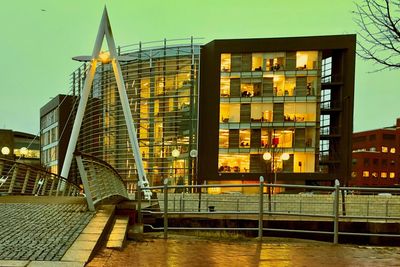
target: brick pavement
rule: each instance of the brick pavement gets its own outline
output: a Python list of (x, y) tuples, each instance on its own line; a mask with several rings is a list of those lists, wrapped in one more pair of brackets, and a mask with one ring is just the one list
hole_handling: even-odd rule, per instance
[(74, 241), (86, 226), (95, 213), (88, 212), (85, 204), (48, 204), (26, 203), (0, 203), (0, 260), (34, 260), (59, 261)]

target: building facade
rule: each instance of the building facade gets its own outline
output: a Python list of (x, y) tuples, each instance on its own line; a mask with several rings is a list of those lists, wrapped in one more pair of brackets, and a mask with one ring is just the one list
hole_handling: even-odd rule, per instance
[[(355, 35), (340, 36), (234, 40), (217, 40), (204, 45), (196, 44), (193, 39), (179, 40), (179, 44), (165, 41), (119, 48), (119, 54), (132, 59), (121, 65), (146, 173), (151, 185), (160, 185), (166, 177), (174, 184), (192, 184), (217, 181), (227, 181), (243, 183), (254, 181), (261, 175), (271, 178), (276, 172), (277, 182), (294, 181), (301, 183), (313, 183), (338, 178), (345, 181), (350, 172), (354, 79)], [(136, 171), (116, 84), (111, 67), (105, 63), (97, 69), (77, 148), (109, 162), (128, 182), (136, 182)], [(79, 96), (87, 66), (83, 65), (72, 74), (72, 92)], [(265, 152), (271, 152), (271, 159), (267, 162), (262, 158)]]
[(400, 117), (394, 126), (385, 128), (361, 132), (355, 133), (353, 135), (353, 158), (352, 177), (350, 181), (350, 185), (359, 186), (399, 186), (400, 182)]
[[(199, 180), (254, 182), (262, 175), (267, 176), (268, 180), (280, 183), (298, 183), (315, 184), (336, 179), (346, 185), (350, 172), (352, 120), (353, 114), (355, 43), (355, 35), (335, 36), (236, 40), (217, 40), (207, 44), (202, 48), (201, 59), (199, 130)], [(265, 158), (262, 156), (267, 152), (273, 155)]]
[(42, 166), (49, 172), (60, 175), (61, 169), (65, 156), (74, 117), (72, 112), (75, 103), (76, 97), (68, 95), (58, 95), (40, 109), (40, 149), (41, 153), (40, 157)]
[(19, 162), (39, 167), (40, 165), (40, 141), (38, 137), (32, 134), (5, 129), (0, 129), (0, 157), (5, 158), (11, 160), (16, 160)]

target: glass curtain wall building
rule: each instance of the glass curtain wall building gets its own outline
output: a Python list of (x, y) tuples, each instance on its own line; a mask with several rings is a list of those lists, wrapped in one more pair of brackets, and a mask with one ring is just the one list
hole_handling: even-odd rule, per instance
[[(197, 115), (198, 77), (200, 46), (194, 43), (194, 38), (189, 39), (146, 43), (118, 48), (118, 53), (131, 59), (127, 62), (120, 62), (130, 105), (137, 133), (141, 153), (146, 173), (151, 185), (161, 185), (164, 178), (169, 178), (172, 184), (193, 184), (193, 168), (196, 158), (193, 151), (197, 151)], [(109, 163), (121, 174), (131, 187), (136, 183), (136, 169), (130, 145), (127, 128), (113, 72), (110, 64), (103, 64), (97, 70), (88, 104), (85, 113), (77, 147), (79, 151), (93, 155)], [(83, 65), (72, 74), (72, 91), (79, 95), (82, 86), (87, 65)], [(175, 149), (180, 152), (172, 153)]]

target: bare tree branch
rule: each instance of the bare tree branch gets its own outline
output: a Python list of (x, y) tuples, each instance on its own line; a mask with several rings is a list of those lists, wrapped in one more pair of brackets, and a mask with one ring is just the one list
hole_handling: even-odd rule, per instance
[(359, 37), (357, 42), (358, 46), (357, 54), (363, 59), (373, 61), (383, 67), (378, 70), (387, 69), (400, 69), (400, 0), (355, 0), (356, 10), (352, 12), (355, 16), (354, 20), (361, 30), (357, 33)]

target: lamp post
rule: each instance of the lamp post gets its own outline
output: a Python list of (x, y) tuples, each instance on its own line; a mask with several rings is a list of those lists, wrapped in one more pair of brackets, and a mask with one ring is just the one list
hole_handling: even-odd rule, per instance
[[(274, 175), (274, 180), (273, 184), (276, 185), (277, 181), (277, 167), (275, 164), (275, 146), (273, 146), (272, 149), (272, 155), (270, 152), (266, 152), (263, 154), (263, 158), (266, 162), (266, 165), (268, 161), (271, 160), (271, 171), (269, 172), (273, 171)], [(268, 193), (268, 197), (269, 211), (271, 211), (271, 189), (269, 185), (267, 188)], [(291, 156), (287, 153), (282, 153), (280, 157), (281, 160), (284, 161), (289, 159), (290, 157)], [(267, 172), (268, 170), (268, 168), (266, 168), (266, 174), (269, 178), (270, 177)], [(274, 189), (273, 187), (272, 192), (273, 194)]]
[(176, 160), (180, 155), (180, 151), (177, 149), (173, 149), (171, 155), (172, 153), (172, 157), (174, 158), (173, 166), (174, 164), (174, 179), (175, 185), (177, 185), (176, 176)]
[[(196, 167), (197, 157), (198, 153), (196, 149), (192, 149), (189, 154), (189, 155), (192, 159), (191, 165), (191, 176), (188, 182), (189, 185), (195, 184), (197, 182), (196, 179)], [(192, 192), (192, 188), (189, 188), (189, 192), (191, 193)]]

